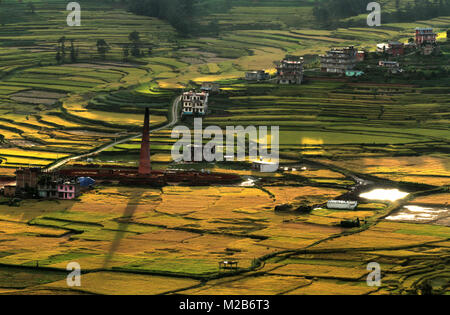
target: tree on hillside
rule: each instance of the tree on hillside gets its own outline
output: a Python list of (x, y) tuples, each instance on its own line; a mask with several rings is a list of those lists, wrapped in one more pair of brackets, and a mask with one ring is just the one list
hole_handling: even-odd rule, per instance
[(57, 63), (60, 64), (61, 64), (63, 59), (62, 57), (61, 50), (60, 46), (57, 46), (56, 49), (56, 53), (55, 58)]
[(140, 57), (141, 55), (140, 47), (141, 45), (140, 33), (136, 31), (133, 31), (133, 32), (129, 34), (129, 39), (131, 42), (131, 55), (135, 57)]
[(74, 39), (72, 39), (70, 40), (71, 44), (71, 48), (70, 53), (71, 61), (72, 63), (76, 63), (78, 58), (78, 49), (76, 49), (74, 43)]
[(123, 51), (123, 57), (124, 61), (128, 61), (129, 53), (129, 46), (127, 43), (125, 46), (124, 44)]
[(60, 45), (59, 50), (61, 55), (62, 61), (63, 63), (64, 61), (64, 59), (66, 54), (65, 47), (66, 38), (67, 37), (63, 36), (62, 37), (58, 39), (58, 44)]
[(217, 19), (214, 19), (208, 24), (208, 28), (209, 32), (213, 33), (214, 35), (218, 36), (220, 32), (220, 27), (219, 23)]
[(149, 16), (159, 18), (169, 22), (176, 30), (183, 34), (188, 34), (196, 29), (194, 25), (194, 20), (199, 8), (205, 9), (205, 6), (196, 6), (198, 0), (130, 0), (130, 5), (129, 7), (130, 11), (136, 14)]
[(30, 10), (32, 14), (35, 14), (35, 7), (34, 3), (30, 2), (29, 3), (28, 1), (27, 6)]
[(136, 31), (134, 31), (129, 34), (129, 40), (134, 43), (135, 42), (140, 42), (140, 33)]
[(107, 42), (103, 39), (99, 39), (96, 44), (97, 48), (97, 50), (99, 54), (102, 58), (102, 59), (106, 59), (106, 54), (110, 49), (110, 47)]

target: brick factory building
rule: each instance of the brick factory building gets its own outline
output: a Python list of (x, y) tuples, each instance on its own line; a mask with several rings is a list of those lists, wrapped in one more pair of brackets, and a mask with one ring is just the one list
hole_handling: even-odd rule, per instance
[(36, 189), (38, 184), (39, 178), (42, 172), (40, 168), (21, 168), (16, 171), (16, 182), (17, 190), (30, 189)]

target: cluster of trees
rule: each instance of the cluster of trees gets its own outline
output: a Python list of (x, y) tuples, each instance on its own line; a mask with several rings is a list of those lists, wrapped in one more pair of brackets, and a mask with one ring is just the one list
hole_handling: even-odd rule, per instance
[(395, 5), (396, 9), (395, 12), (388, 13), (382, 18), (387, 22), (407, 22), (419, 20), (425, 20), (433, 18), (440, 16), (445, 16), (450, 14), (450, 0), (414, 0), (413, 4), (410, 0), (403, 5), (400, 0), (395, 0)]
[(233, 0), (217, 0), (213, 1), (209, 0), (128, 0), (129, 8), (130, 11), (138, 15), (142, 15), (159, 18), (168, 22), (180, 33), (184, 35), (198, 34), (202, 32), (213, 33), (218, 33), (219, 30), (217, 21), (213, 21), (205, 27), (197, 23), (197, 18), (207, 14), (218, 12), (223, 12), (229, 10), (233, 5)]
[[(382, 9), (382, 23), (397, 22), (412, 22), (412, 21), (429, 19), (440, 16), (445, 16), (450, 14), (450, 0), (416, 0), (412, 1), (402, 0), (395, 0), (395, 10), (388, 12)], [(317, 1), (313, 10), (313, 14), (317, 21), (324, 26), (332, 27), (333, 26), (353, 26), (343, 23), (339, 23), (339, 20), (365, 13), (369, 14), (367, 7), (368, 1), (364, 0), (324, 0), (322, 1)], [(364, 19), (358, 23), (367, 23)]]
[(195, 15), (195, 5), (199, 0), (129, 0), (129, 10), (135, 14), (149, 16), (159, 18), (167, 21), (176, 29), (181, 33), (188, 34), (193, 31), (193, 19)]
[(140, 34), (139, 32), (135, 31), (134, 31), (129, 34), (128, 40), (129, 38), (130, 43), (124, 45), (123, 48), (123, 57), (126, 62), (127, 60), (130, 55), (137, 58), (146, 56), (145, 55), (145, 47), (147, 50), (148, 56), (151, 56), (153, 49), (153, 45), (151, 44), (145, 44), (141, 41)]
[[(27, 15), (29, 15), (26, 3), (8, 1), (8, 2), (0, 0), (0, 25), (5, 25), (11, 23), (15, 23), (23, 21), (27, 19)], [(34, 13), (34, 8), (33, 11)]]
[(76, 41), (73, 39), (68, 39), (64, 36), (62, 36), (62, 37), (58, 39), (58, 44), (56, 48), (56, 54), (55, 58), (58, 64), (61, 64), (66, 62), (66, 57), (67, 53), (66, 42), (69, 41), (70, 43), (70, 50), (69, 52), (70, 56), (70, 60), (73, 64), (74, 63), (78, 61), (79, 51), (77, 47), (76, 49), (74, 42)]
[(313, 11), (313, 14), (318, 21), (323, 24), (328, 24), (332, 22), (340, 19), (358, 15), (362, 13), (366, 12), (368, 2), (365, 0), (326, 0), (322, 1), (316, 1)]
[[(146, 55), (144, 48), (146, 48), (149, 56), (152, 54), (153, 46), (150, 44), (145, 44), (141, 41), (140, 32), (134, 31), (129, 34), (128, 38), (130, 43), (123, 45), (123, 58), (126, 62), (130, 55), (137, 58), (142, 57)], [(75, 64), (78, 60), (79, 56), (79, 49), (75, 45), (75, 39), (68, 39), (64, 36), (58, 39), (58, 44), (56, 48), (56, 53), (55, 58), (58, 64), (63, 64), (68, 60), (66, 57), (68, 50), (70, 55), (70, 62)], [(96, 46), (97, 52), (101, 59), (106, 60), (107, 54), (111, 49), (111, 47), (105, 39), (98, 39), (96, 42)], [(65, 46), (67, 42), (70, 42), (70, 47)]]

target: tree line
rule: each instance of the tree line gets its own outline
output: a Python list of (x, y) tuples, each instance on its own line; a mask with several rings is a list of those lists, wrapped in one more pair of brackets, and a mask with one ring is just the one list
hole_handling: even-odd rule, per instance
[[(146, 56), (146, 51), (143, 49), (146, 48), (148, 57), (152, 54), (153, 46), (152, 44), (146, 44), (142, 42), (139, 31), (132, 31), (128, 37), (130, 43), (122, 44), (122, 51), (123, 61), (128, 61), (129, 56), (137, 58)], [(79, 61), (79, 48), (77, 47), (74, 39), (70, 39), (63, 36), (57, 40), (55, 59), (58, 64), (63, 64), (67, 62), (75, 63)], [(102, 60), (106, 60), (108, 52), (112, 49), (110, 45), (105, 39), (98, 39), (96, 42), (97, 54)], [(69, 46), (65, 45), (70, 42)]]
[(205, 27), (199, 24), (196, 19), (204, 15), (216, 12), (223, 12), (229, 10), (233, 5), (233, 0), (218, 0), (211, 2), (211, 0), (128, 0), (128, 10), (135, 14), (158, 18), (169, 22), (177, 31), (183, 35), (188, 35), (197, 34), (203, 32), (211, 33), (212, 32), (218, 32), (218, 24), (213, 22)]

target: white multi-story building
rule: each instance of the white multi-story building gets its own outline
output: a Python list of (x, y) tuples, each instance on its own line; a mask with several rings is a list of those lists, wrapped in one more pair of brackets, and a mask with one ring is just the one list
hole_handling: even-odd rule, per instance
[(344, 48), (335, 48), (329, 51), (325, 54), (320, 56), (321, 62), (321, 70), (324, 72), (345, 74), (347, 70), (353, 70), (356, 65), (357, 61), (357, 50), (352, 46)]
[(182, 99), (183, 105), (182, 115), (206, 115), (208, 108), (208, 100), (209, 94), (206, 92), (200, 92), (191, 91), (183, 93)]
[(278, 84), (301, 84), (303, 80), (303, 66), (304, 62), (303, 57), (290, 56), (286, 56), (286, 58), (277, 64), (277, 80)]

